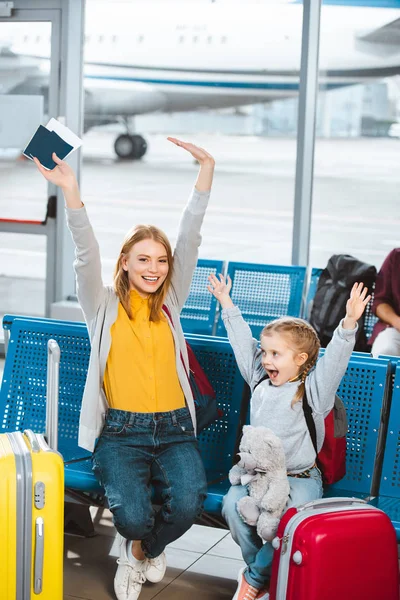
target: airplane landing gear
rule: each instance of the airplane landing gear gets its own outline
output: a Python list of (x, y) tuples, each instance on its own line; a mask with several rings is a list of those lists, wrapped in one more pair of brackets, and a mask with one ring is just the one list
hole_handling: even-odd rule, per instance
[(143, 136), (136, 134), (120, 134), (117, 138), (114, 144), (114, 149), (118, 157), (122, 159), (140, 160), (145, 154), (147, 150), (147, 143)]

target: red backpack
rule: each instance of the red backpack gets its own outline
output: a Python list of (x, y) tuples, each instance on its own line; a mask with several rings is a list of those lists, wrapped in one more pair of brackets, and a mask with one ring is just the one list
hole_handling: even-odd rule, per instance
[[(316, 430), (311, 408), (308, 402), (306, 392), (304, 392), (303, 401), (303, 409), (310, 436), (317, 456), (317, 465), (321, 472), (324, 484), (329, 485), (341, 480), (346, 475), (346, 437), (348, 426), (345, 407), (340, 397), (336, 394), (333, 408), (324, 420), (325, 430), (325, 435), (323, 444), (319, 453), (317, 449)], [(258, 385), (263, 381), (269, 377), (266, 375), (253, 387), (253, 392)]]
[[(189, 372), (187, 374), (194, 400), (196, 410), (197, 432), (198, 434), (222, 415), (222, 413), (217, 406), (216, 394), (204, 371), (198, 361), (190, 345), (186, 342), (189, 364)], [(166, 305), (163, 305), (163, 310), (167, 315), (173, 327), (174, 326), (169, 309)], [(186, 372), (186, 368), (181, 354), (181, 359)]]
[(346, 437), (348, 426), (345, 408), (343, 402), (339, 396), (335, 395), (334, 407), (326, 417), (324, 421), (325, 429), (325, 435), (323, 444), (319, 454), (317, 450), (316, 433), (315, 424), (307, 397), (305, 392), (303, 399), (303, 408), (312, 443), (317, 454), (317, 464), (322, 474), (324, 484), (332, 484), (338, 481), (344, 477), (346, 473)]

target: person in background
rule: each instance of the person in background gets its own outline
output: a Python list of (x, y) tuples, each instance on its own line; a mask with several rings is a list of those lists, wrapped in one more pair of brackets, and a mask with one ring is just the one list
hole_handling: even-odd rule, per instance
[(400, 356), (400, 248), (395, 248), (389, 254), (383, 263), (376, 280), (372, 310), (379, 320), (375, 325), (369, 342), (372, 346), (371, 352), (374, 357), (381, 355), (389, 355)]

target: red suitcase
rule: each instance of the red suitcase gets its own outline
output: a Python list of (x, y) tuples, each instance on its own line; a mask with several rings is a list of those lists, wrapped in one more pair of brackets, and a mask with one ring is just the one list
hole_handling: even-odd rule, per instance
[(270, 600), (399, 600), (399, 576), (398, 553), (395, 530), (386, 514), (363, 501), (352, 498), (330, 498), (308, 503), (298, 508), (289, 509), (284, 515), (278, 528), (277, 537), (273, 540), (274, 554), (271, 579)]

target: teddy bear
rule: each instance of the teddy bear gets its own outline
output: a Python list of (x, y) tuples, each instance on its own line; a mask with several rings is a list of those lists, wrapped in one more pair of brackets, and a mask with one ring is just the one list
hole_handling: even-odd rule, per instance
[(288, 499), (290, 488), (287, 476), (284, 451), (281, 440), (268, 428), (261, 426), (256, 427), (247, 425), (243, 427), (243, 434), (239, 449), (239, 462), (233, 466), (229, 473), (229, 480), (232, 485), (248, 485), (249, 495), (242, 498), (237, 502), (237, 509), (244, 522), (253, 526), (257, 526), (257, 533), (263, 540), (270, 541), (275, 537), (278, 524), (286, 505)]

